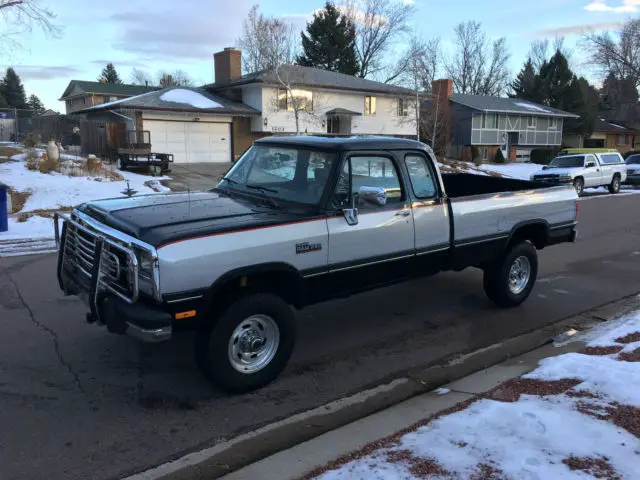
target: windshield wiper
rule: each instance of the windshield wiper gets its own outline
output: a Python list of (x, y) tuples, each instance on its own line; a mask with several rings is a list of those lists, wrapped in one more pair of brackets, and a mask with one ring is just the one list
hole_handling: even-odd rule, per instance
[(277, 190), (262, 186), (258, 185), (254, 185), (246, 184), (245, 186), (250, 189), (258, 190), (262, 195), (270, 201), (275, 208), (279, 207), (278, 203), (274, 200), (275, 199), (266, 193), (269, 192), (277, 194), (278, 192)]
[(230, 178), (226, 177), (222, 177), (221, 181), (222, 180), (224, 180), (234, 185), (237, 185), (238, 183), (238, 182)]

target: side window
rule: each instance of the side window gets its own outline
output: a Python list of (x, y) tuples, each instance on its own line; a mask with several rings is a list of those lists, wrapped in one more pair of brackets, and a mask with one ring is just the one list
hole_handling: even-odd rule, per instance
[(417, 198), (424, 199), (435, 197), (437, 193), (436, 182), (433, 176), (427, 160), (424, 156), (416, 154), (410, 154), (405, 156), (405, 163), (407, 168), (414, 193)]
[(596, 158), (592, 155), (589, 155), (586, 157), (585, 166), (591, 163), (595, 164), (597, 166)]
[(359, 199), (358, 208), (365, 211), (383, 209), (388, 205), (396, 204), (403, 201), (403, 194), (397, 170), (392, 160), (386, 157), (370, 156), (355, 156), (350, 158), (345, 163), (338, 179), (333, 204), (339, 208), (350, 204), (350, 194), (359, 193)]

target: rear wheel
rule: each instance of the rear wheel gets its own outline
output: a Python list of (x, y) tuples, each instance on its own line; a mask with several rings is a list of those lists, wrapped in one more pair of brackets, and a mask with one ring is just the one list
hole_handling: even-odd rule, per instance
[(611, 183), (608, 187), (608, 189), (611, 194), (615, 194), (619, 193), (621, 187), (621, 183), (620, 176), (616, 174), (613, 178)]
[(573, 181), (573, 185), (575, 189), (578, 196), (580, 197), (583, 195), (584, 191), (584, 180), (581, 178), (577, 178)]
[(154, 176), (160, 176), (162, 172), (162, 170), (161, 166), (157, 165), (151, 165), (150, 168), (151, 174)]
[(483, 285), (488, 298), (501, 307), (508, 308), (517, 306), (524, 302), (529, 296), (537, 278), (538, 265), (537, 252), (534, 246), (527, 241), (513, 246), (491, 264), (485, 268)]
[(275, 379), (285, 367), (292, 353), (296, 335), (295, 318), (290, 306), (277, 295), (257, 293), (245, 296), (230, 304), (221, 315), (217, 322), (211, 322), (198, 332), (195, 347), (196, 360), (203, 374), (214, 384), (232, 393), (243, 393), (252, 391), (265, 386)]

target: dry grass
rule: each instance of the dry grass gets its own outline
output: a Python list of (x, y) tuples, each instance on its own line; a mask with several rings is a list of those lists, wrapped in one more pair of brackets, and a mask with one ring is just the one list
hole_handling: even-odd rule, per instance
[(25, 222), (32, 217), (37, 216), (53, 219), (55, 213), (64, 212), (69, 212), (73, 210), (73, 206), (64, 206), (54, 209), (39, 209), (27, 212), (20, 213), (17, 219), (18, 222)]
[(46, 155), (46, 153), (40, 158), (39, 165), (39, 171), (44, 174), (55, 172), (59, 172), (60, 168), (60, 164), (59, 160), (55, 160)]
[(622, 478), (615, 471), (606, 457), (592, 458), (594, 457), (581, 457), (569, 456), (561, 461), (572, 470), (577, 470), (585, 472), (593, 477), (611, 480), (619, 480)]
[(604, 347), (588, 347), (584, 349), (581, 353), (588, 355), (597, 356), (602, 356), (615, 354), (621, 351), (623, 346), (608, 346)]
[(39, 171), (39, 166), (40, 160), (37, 153), (34, 149), (28, 149), (26, 152), (26, 158), (25, 160), (26, 168), (32, 171)]
[(27, 199), (31, 196), (31, 192), (27, 191), (23, 192), (19, 192), (9, 187), (8, 191), (11, 198), (12, 211), (8, 213), (16, 213), (23, 209)]
[(640, 348), (638, 348), (630, 352), (624, 352), (619, 354), (617, 358), (619, 360), (629, 362), (640, 362)]
[(0, 145), (0, 157), (11, 157), (18, 154), (22, 153), (22, 151), (18, 149), (12, 147), (8, 147), (4, 145)]
[(542, 396), (557, 395), (568, 391), (580, 383), (580, 380), (574, 379), (568, 379), (552, 381), (547, 381), (532, 379), (515, 378), (506, 382), (485, 393), (483, 396), (492, 400), (504, 402), (514, 402), (518, 401), (521, 395), (533, 395)]
[(626, 336), (615, 339), (615, 342), (625, 344), (636, 342), (640, 341), (640, 332), (634, 332), (632, 333), (626, 335)]

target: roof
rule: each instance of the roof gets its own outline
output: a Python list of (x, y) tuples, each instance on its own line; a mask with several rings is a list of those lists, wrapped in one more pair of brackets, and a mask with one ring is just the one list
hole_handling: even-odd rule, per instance
[(424, 150), (429, 148), (428, 146), (415, 140), (406, 139), (394, 137), (374, 136), (329, 137), (311, 136), (272, 136), (268, 137), (264, 137), (255, 141), (256, 145), (278, 145), (304, 147), (318, 148), (336, 150), (354, 150), (385, 149), (389, 150), (408, 149), (417, 149)]
[[(315, 68), (296, 65), (283, 65), (278, 68), (279, 76), (284, 82), (302, 86), (322, 87), (336, 89), (388, 94), (414, 94), (412, 90), (405, 88), (331, 71)], [(270, 85), (280, 85), (275, 69), (271, 69), (245, 75), (235, 80), (222, 84), (211, 84), (204, 87), (212, 91), (255, 83)]]
[(597, 118), (594, 123), (593, 131), (596, 132), (618, 134), (635, 134), (639, 132), (621, 125), (619, 125), (614, 123), (608, 122), (601, 118)]
[(71, 93), (76, 86), (85, 93), (112, 95), (133, 96), (160, 89), (157, 87), (151, 87), (139, 85), (117, 84), (78, 80), (71, 80), (64, 92), (59, 100), (63, 100), (71, 95)]
[(127, 98), (91, 107), (74, 112), (75, 114), (114, 110), (125, 110), (130, 109), (184, 112), (214, 113), (244, 115), (255, 115), (260, 113), (254, 109), (239, 102), (234, 102), (221, 96), (212, 94), (202, 89), (196, 88), (177, 87), (158, 90)]
[(625, 103), (620, 105), (613, 109), (601, 111), (599, 115), (601, 119), (602, 117), (605, 121), (614, 122), (621, 125), (636, 125), (640, 126), (640, 102), (633, 103)]
[(485, 112), (523, 114), (537, 116), (545, 116), (571, 118), (578, 118), (579, 116), (574, 114), (550, 107), (521, 99), (515, 98), (509, 98), (481, 95), (459, 94), (454, 94), (451, 99), (452, 102), (465, 106), (472, 109)]

